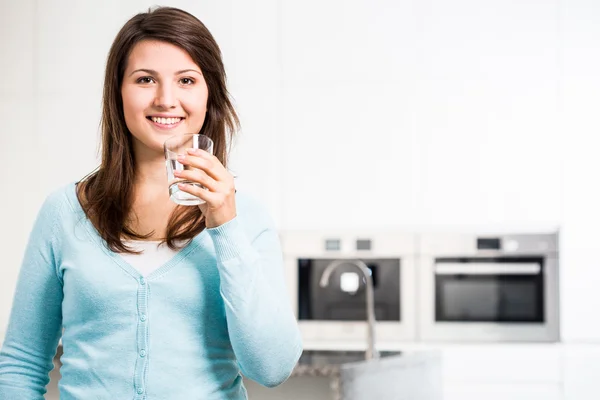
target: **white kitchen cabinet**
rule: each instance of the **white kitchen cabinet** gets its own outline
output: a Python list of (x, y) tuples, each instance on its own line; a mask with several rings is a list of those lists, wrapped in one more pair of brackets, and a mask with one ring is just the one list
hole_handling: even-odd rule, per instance
[(444, 400), (507, 400), (562, 400), (562, 384), (563, 380), (562, 371), (562, 346), (558, 344), (539, 345), (531, 344), (499, 344), (495, 345), (481, 345), (443, 346), (443, 360)]
[(281, 209), (281, 187), (282, 173), (280, 157), (281, 136), (281, 119), (279, 108), (281, 92), (278, 44), (278, 0), (265, 0), (258, 2), (235, 0), (212, 2), (198, 2), (194, 0), (183, 0), (187, 7), (202, 19), (208, 8), (210, 20), (206, 22), (209, 29), (215, 29), (214, 34), (222, 50), (228, 78), (230, 92), (241, 123), (241, 130), (234, 139), (228, 167), (236, 177), (236, 188), (255, 198), (266, 207), (278, 226), (282, 220)]
[(416, 222), (418, 187), (415, 117), (415, 20), (412, 2), (372, 2), (364, 0), (350, 1), (335, 0), (326, 2), (310, 0), (302, 2), (281, 2), (281, 42), (282, 94), (280, 107), (282, 126), (281, 166), (284, 170), (281, 190), (285, 229), (331, 228), (335, 229), (400, 226)]
[(456, 383), (470, 382), (475, 383), (506, 384), (510, 383), (519, 384), (539, 383), (544, 384), (559, 384), (562, 379), (562, 349), (560, 344), (539, 345), (533, 344), (498, 344), (494, 345), (486, 345), (444, 346), (443, 351), (443, 373), (445, 382)]
[(565, 138), (562, 153), (564, 164), (564, 215), (563, 219), (564, 231), (561, 252), (561, 263), (564, 267), (562, 275), (562, 325), (563, 339), (569, 343), (600, 343), (600, 320), (597, 316), (600, 308), (600, 293), (597, 283), (600, 279), (600, 263), (598, 259), (598, 236), (600, 193), (599, 187), (595, 184), (600, 166), (600, 159), (597, 155), (600, 121), (596, 115), (600, 105), (600, 54), (597, 50), (600, 39), (600, 3), (592, 0), (570, 0), (561, 3), (561, 58), (563, 72), (560, 86), (563, 106), (561, 114)]
[(598, 378), (600, 367), (600, 345), (565, 345), (564, 368), (564, 400), (597, 400), (600, 396), (600, 382)]
[(503, 225), (532, 226), (559, 223), (561, 210), (560, 163), (560, 133), (557, 122), (559, 65), (557, 61), (558, 3), (553, 1), (454, 0), (430, 0), (420, 2), (419, 94), (417, 101), (416, 123), (421, 150), (419, 157), (421, 224), (494, 226)]
[(283, 216), (285, 229), (326, 228), (398, 227), (432, 225), (511, 225), (524, 226), (557, 225), (560, 221), (562, 190), (559, 179), (561, 166), (558, 116), (558, 2), (521, 2), (460, 0), (449, 2), (442, 0), (372, 3), (357, 1), (312, 2), (282, 2), (281, 40), (282, 92), (280, 109), (282, 120)]
[(444, 386), (444, 395), (443, 400), (541, 400), (563, 400), (561, 388), (559, 384), (488, 384), (465, 383), (461, 384), (449, 384)]

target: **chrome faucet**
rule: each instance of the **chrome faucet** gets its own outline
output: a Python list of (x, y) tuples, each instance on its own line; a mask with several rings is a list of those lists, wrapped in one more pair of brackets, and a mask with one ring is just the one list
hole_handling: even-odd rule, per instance
[(375, 348), (375, 319), (374, 304), (373, 283), (370, 269), (368, 267), (362, 260), (335, 260), (328, 265), (323, 272), (320, 281), (320, 286), (324, 288), (328, 286), (331, 273), (338, 267), (345, 264), (349, 264), (357, 268), (361, 272), (365, 279), (366, 285), (366, 306), (368, 329), (367, 343), (368, 347), (365, 358), (368, 359), (379, 358), (379, 354)]

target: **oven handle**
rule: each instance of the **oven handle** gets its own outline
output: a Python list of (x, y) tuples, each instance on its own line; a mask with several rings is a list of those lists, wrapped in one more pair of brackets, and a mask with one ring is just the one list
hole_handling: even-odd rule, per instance
[(435, 273), (439, 275), (453, 275), (457, 274), (478, 275), (532, 275), (539, 274), (541, 270), (540, 264), (536, 263), (485, 263), (481, 262), (465, 263), (452, 263), (444, 262), (435, 264)]

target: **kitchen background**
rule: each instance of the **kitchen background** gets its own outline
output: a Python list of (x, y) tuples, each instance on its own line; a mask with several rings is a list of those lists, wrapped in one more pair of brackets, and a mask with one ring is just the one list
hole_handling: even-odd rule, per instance
[[(600, 269), (598, 238), (600, 191), (597, 184), (600, 93), (600, 3), (592, 0), (421, 0), (191, 1), (170, 1), (168, 5), (184, 8), (204, 21), (222, 47), (232, 93), (244, 126), (232, 153), (232, 167), (239, 176), (237, 186), (262, 200), (270, 209), (281, 232), (308, 229), (359, 232), (366, 229), (410, 232), (427, 230), (468, 231), (541, 231), (559, 229), (560, 344), (439, 344), (443, 357), (444, 399), (586, 400), (600, 397), (597, 374), (600, 367)], [(41, 203), (49, 191), (85, 175), (95, 167), (105, 57), (116, 32), (128, 18), (154, 4), (147, 1), (0, 0), (0, 115), (4, 122), (0, 132), (1, 179), (4, 195), (0, 197), (2, 264), (0, 271), (0, 338), (8, 320), (13, 291), (28, 234)], [(328, 382), (305, 381), (293, 384), (298, 392), (327, 390)]]

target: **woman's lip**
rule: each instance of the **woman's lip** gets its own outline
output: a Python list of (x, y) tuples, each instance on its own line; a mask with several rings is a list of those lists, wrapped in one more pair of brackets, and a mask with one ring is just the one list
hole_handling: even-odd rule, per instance
[(178, 122), (174, 124), (163, 124), (155, 122), (152, 119), (148, 118), (146, 119), (155, 127), (162, 130), (170, 130), (175, 128), (179, 126), (184, 120), (185, 119), (182, 119)]

